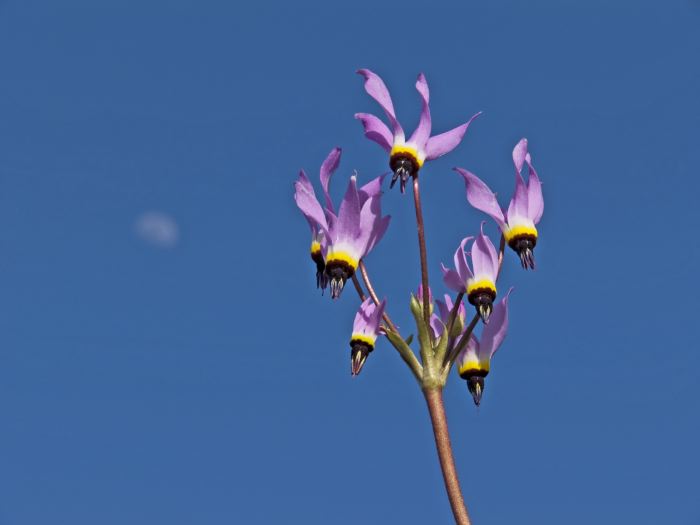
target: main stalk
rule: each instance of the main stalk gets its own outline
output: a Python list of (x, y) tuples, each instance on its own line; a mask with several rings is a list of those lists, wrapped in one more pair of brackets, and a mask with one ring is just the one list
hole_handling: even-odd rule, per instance
[(436, 445), (445, 485), (452, 511), (457, 525), (470, 525), (471, 523), (463, 498), (455, 465), (449, 435), (441, 388), (427, 388), (423, 390), (431, 419)]

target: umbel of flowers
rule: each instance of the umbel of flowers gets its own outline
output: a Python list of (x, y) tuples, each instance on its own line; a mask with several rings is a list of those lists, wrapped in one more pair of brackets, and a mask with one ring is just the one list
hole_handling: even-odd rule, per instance
[[(323, 292), (330, 287), (330, 299), (338, 299), (349, 280), (358, 294), (359, 304), (349, 340), (352, 375), (359, 375), (380, 337), (385, 337), (412, 371), (426, 398), (446, 488), (456, 523), (470, 524), (454, 464), (442, 398), (442, 390), (454, 365), (477, 406), (481, 404), (493, 356), (505, 340), (508, 327), (508, 305), (512, 287), (504, 294), (499, 294), (497, 285), (507, 246), (516, 253), (523, 269), (535, 269), (534, 249), (539, 239), (538, 224), (542, 217), (544, 206), (541, 184), (524, 137), (515, 146), (512, 153), (515, 175), (515, 189), (507, 208), (501, 208), (495, 195), (479, 177), (464, 168), (454, 168), (466, 183), (466, 200), (474, 208), (490, 216), (502, 233), (497, 247), (484, 231), (485, 221), (476, 229), (467, 230), (453, 257), (453, 267), (442, 265), (443, 283), (454, 293), (434, 302), (430, 285), (419, 181), (426, 162), (451, 152), (460, 144), (477, 113), (461, 125), (433, 136), (427, 79), (420, 73), (415, 86), (421, 101), (420, 121), (408, 140), (397, 117), (389, 91), (381, 78), (369, 69), (359, 69), (366, 91), (382, 108), (390, 125), (370, 113), (358, 113), (354, 116), (363, 124), (365, 136), (381, 146), (388, 153), (388, 164), (393, 175), (389, 187), (399, 181), (402, 194), (411, 182), (415, 209), (421, 279), (417, 294), (410, 294), (409, 307), (416, 324), (415, 351), (413, 334), (405, 338), (389, 316), (386, 300), (380, 301), (364, 260), (387, 232), (391, 219), (381, 213), (383, 175), (359, 185), (357, 172), (348, 175), (344, 197), (336, 209), (329, 192), (331, 178), (339, 165), (342, 150), (334, 148), (320, 166), (320, 182), (323, 198), (317, 199), (313, 185), (302, 169), (295, 184), (294, 200), (310, 226), (310, 257), (314, 265), (316, 286)], [(473, 307), (470, 319), (465, 302)], [(525, 165), (528, 172), (526, 181), (523, 175)]]

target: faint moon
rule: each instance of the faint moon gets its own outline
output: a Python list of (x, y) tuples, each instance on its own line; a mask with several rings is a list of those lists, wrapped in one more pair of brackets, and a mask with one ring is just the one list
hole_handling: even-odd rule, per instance
[(167, 214), (155, 211), (144, 212), (136, 221), (135, 226), (136, 233), (141, 239), (154, 246), (161, 248), (171, 248), (177, 245), (179, 240), (179, 229), (175, 220)]

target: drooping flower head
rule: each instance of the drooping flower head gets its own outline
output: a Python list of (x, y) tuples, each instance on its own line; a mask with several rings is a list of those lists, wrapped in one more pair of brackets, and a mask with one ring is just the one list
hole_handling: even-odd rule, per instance
[(469, 391), (472, 395), (475, 404), (479, 406), (484, 388), (484, 379), (489, 373), (491, 359), (498, 349), (506, 336), (508, 325), (508, 298), (512, 290), (512, 287), (506, 295), (494, 308), (489, 322), (484, 325), (480, 341), (472, 334), (467, 345), (457, 358), (456, 362), (459, 375), (467, 381)]
[(325, 259), (324, 273), (330, 285), (332, 298), (339, 298), (346, 281), (354, 275), (360, 261), (384, 235), (390, 220), (389, 216), (382, 217), (380, 201), (382, 176), (375, 178), (358, 190), (355, 175), (351, 176), (345, 195), (336, 214), (328, 193), (328, 180), (322, 179), (326, 200), (325, 210), (319, 203), (308, 180), (302, 172), (296, 184), (295, 200), (299, 208), (313, 227), (321, 234), (320, 247)]
[(453, 150), (461, 141), (469, 125), (480, 113), (475, 114), (469, 121), (449, 131), (431, 137), (432, 122), (429, 106), (429, 89), (425, 77), (421, 72), (416, 83), (416, 88), (422, 98), (422, 108), (418, 126), (407, 141), (404, 131), (397, 119), (390, 94), (381, 78), (369, 69), (361, 69), (357, 72), (365, 78), (364, 86), (367, 93), (378, 102), (386, 114), (391, 126), (391, 130), (375, 115), (364, 113), (358, 113), (354, 116), (363, 123), (366, 137), (377, 143), (390, 154), (389, 164), (394, 174), (391, 183), (390, 188), (400, 179), (400, 187), (403, 194), (408, 177), (415, 176), (426, 161), (435, 159)]
[[(316, 265), (316, 276), (317, 288), (326, 289), (328, 282), (328, 278), (325, 272), (325, 254), (326, 248), (323, 233), (319, 228), (315, 220), (305, 213), (303, 213), (310, 227), (312, 237), (310, 251), (311, 258)], [(321, 166), (320, 171), (320, 180), (325, 195), (326, 205), (332, 207), (332, 203), (329, 193), (329, 184), (331, 176), (337, 168), (339, 163), (342, 151), (339, 147), (335, 147), (329, 154)], [(315, 199), (315, 194), (313, 186), (303, 170), (300, 170), (299, 179), (295, 184), (295, 188), (297, 193), (302, 191), (308, 193)]]
[(365, 300), (360, 306), (354, 320), (353, 329), (350, 342), (351, 352), (351, 374), (354, 376), (359, 374), (370, 352), (372, 352), (379, 332), (379, 328), (386, 303), (385, 299), (377, 306), (370, 297)]
[[(484, 182), (471, 172), (460, 168), (454, 168), (465, 179), (467, 198), (472, 206), (490, 215), (498, 224), (509, 246), (519, 255), (522, 267), (534, 269), (535, 265), (533, 253), (538, 237), (536, 225), (542, 217), (544, 205), (540, 180), (532, 164), (531, 157), (527, 150), (527, 139), (523, 138), (515, 147), (513, 151), (513, 158), (516, 174), (516, 180), (515, 191), (507, 210), (503, 211), (499, 205), (495, 195)], [(524, 164), (528, 165), (528, 180), (527, 185), (522, 176), (522, 171)]]
[(449, 269), (442, 265), (443, 279), (446, 285), (453, 290), (466, 294), (469, 303), (474, 305), (484, 322), (487, 322), (492, 310), (492, 306), (497, 294), (496, 283), (498, 275), (498, 255), (493, 244), (483, 231), (483, 222), (480, 235), (474, 241), (470, 252), (473, 268), (473, 272), (469, 267), (464, 249), (467, 242), (474, 237), (468, 237), (463, 239), (455, 253), (454, 258), (455, 269)]

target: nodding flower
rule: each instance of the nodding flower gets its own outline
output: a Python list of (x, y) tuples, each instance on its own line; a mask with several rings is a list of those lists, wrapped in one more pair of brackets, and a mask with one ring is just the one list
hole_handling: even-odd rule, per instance
[(390, 154), (389, 162), (393, 175), (390, 188), (400, 179), (400, 187), (403, 194), (408, 179), (417, 175), (425, 161), (433, 160), (451, 151), (460, 143), (470, 124), (480, 113), (476, 113), (469, 121), (449, 131), (431, 137), (432, 124), (429, 103), (429, 89), (425, 76), (421, 72), (415, 85), (422, 100), (422, 108), (418, 126), (407, 141), (404, 131), (397, 119), (390, 94), (381, 78), (369, 69), (361, 69), (356, 72), (365, 78), (365, 90), (383, 109), (391, 126), (391, 130), (375, 115), (364, 113), (357, 113), (354, 117), (362, 122), (366, 137), (377, 143)]
[(508, 310), (507, 306), (508, 298), (512, 290), (512, 287), (506, 295), (494, 308), (489, 322), (484, 326), (480, 341), (475, 336), (471, 335), (466, 347), (461, 351), (456, 360), (458, 373), (467, 383), (468, 389), (472, 396), (475, 404), (479, 407), (485, 384), (484, 380), (490, 370), (490, 362), (506, 336), (508, 325)]
[(377, 177), (358, 189), (355, 175), (351, 176), (345, 195), (336, 214), (328, 190), (330, 177), (338, 163), (334, 155), (340, 156), (340, 150), (336, 147), (323, 164), (329, 169), (321, 169), (321, 182), (325, 196), (325, 208), (322, 207), (315, 195), (313, 187), (302, 170), (295, 185), (295, 201), (311, 226), (312, 234), (312, 258), (317, 261), (318, 257), (314, 258), (314, 250), (323, 257), (323, 273), (319, 275), (319, 266), (317, 262), (317, 284), (323, 288), (329, 283), (332, 298), (338, 298), (347, 280), (353, 276), (361, 260), (379, 241), (385, 233), (390, 221), (390, 216), (382, 217), (380, 201), (382, 176)]
[[(312, 237), (310, 251), (311, 260), (316, 264), (316, 279), (317, 287), (324, 291), (328, 284), (328, 278), (325, 272), (325, 255), (326, 249), (324, 236), (317, 224), (311, 217), (302, 210), (311, 230)], [(320, 180), (325, 196), (326, 206), (332, 207), (332, 202), (329, 193), (329, 186), (330, 178), (338, 166), (342, 152), (341, 148), (335, 147), (329, 154), (322, 164), (320, 170)], [(303, 192), (309, 193), (315, 199), (315, 192), (311, 183), (303, 169), (300, 172), (298, 181), (295, 184), (296, 193)]]
[[(509, 246), (518, 254), (523, 268), (535, 269), (535, 262), (533, 252), (538, 239), (538, 233), (536, 226), (542, 217), (544, 206), (541, 183), (532, 163), (531, 157), (527, 150), (528, 145), (527, 139), (523, 138), (518, 142), (513, 151), (513, 158), (516, 174), (516, 181), (514, 194), (506, 211), (501, 209), (495, 195), (485, 183), (472, 173), (461, 168), (454, 168), (465, 179), (467, 199), (472, 206), (490, 215), (498, 224)], [(528, 181), (526, 185), (521, 172), (525, 163), (528, 167)]]
[(354, 320), (353, 329), (350, 341), (351, 353), (351, 373), (354, 377), (359, 374), (370, 352), (372, 352), (379, 332), (379, 327), (386, 303), (385, 299), (377, 306), (370, 297), (365, 300), (360, 306)]
[(483, 222), (480, 235), (476, 237), (470, 253), (473, 269), (473, 273), (468, 264), (464, 248), (466, 243), (474, 237), (467, 237), (463, 239), (454, 256), (455, 269), (449, 269), (442, 265), (443, 279), (446, 285), (453, 290), (466, 294), (469, 303), (473, 304), (484, 322), (488, 322), (493, 303), (497, 295), (496, 282), (498, 274), (498, 255), (493, 244), (483, 231)]

